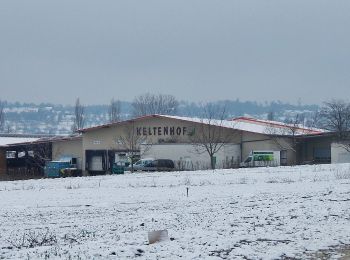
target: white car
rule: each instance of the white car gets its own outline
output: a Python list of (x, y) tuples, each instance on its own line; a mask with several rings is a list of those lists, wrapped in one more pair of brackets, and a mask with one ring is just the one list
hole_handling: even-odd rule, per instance
[[(148, 165), (153, 161), (155, 160), (152, 158), (144, 158), (146, 159), (142, 159), (138, 160), (135, 164), (134, 162), (133, 169), (135, 171), (140, 171), (144, 170), (147, 165)], [(127, 169), (127, 170), (131, 170), (131, 164)]]

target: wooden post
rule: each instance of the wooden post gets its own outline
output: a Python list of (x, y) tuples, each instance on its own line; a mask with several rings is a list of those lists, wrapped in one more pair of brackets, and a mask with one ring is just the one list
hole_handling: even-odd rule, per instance
[(0, 148), (0, 176), (3, 176), (7, 174), (7, 166), (6, 153), (6, 149), (2, 148)]

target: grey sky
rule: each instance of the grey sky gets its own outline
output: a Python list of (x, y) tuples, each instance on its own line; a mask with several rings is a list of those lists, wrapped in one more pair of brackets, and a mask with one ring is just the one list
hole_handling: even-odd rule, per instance
[(0, 100), (37, 102), (72, 103), (78, 96), (84, 104), (108, 103), (112, 97), (131, 101), (135, 95), (147, 92), (174, 94), (179, 99), (199, 101), (239, 98), (243, 100), (269, 101), (278, 99), (294, 103), (300, 98), (303, 103), (318, 103), (331, 98), (346, 98), (350, 96), (350, 0), (329, 1), (315, 0), (266, 1), (202, 0), (116, 1), (59, 0), (55, 1), (37, 0), (25, 1), (1, 0), (0, 8)]

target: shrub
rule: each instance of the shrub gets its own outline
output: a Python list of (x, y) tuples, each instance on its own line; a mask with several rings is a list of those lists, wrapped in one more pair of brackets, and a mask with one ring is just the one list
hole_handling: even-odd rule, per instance
[(51, 246), (57, 244), (57, 238), (55, 234), (51, 232), (47, 227), (45, 230), (33, 231), (32, 230), (26, 231), (22, 235), (18, 234), (14, 234), (14, 236), (6, 240), (14, 247), (19, 248), (25, 247), (26, 248), (32, 248), (40, 246)]

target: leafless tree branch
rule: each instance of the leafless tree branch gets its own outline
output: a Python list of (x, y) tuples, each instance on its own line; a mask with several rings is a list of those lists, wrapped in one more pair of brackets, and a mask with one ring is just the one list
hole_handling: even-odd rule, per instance
[(164, 114), (171, 115), (176, 114), (178, 106), (178, 102), (174, 96), (170, 95), (161, 95), (163, 94), (156, 95), (148, 93), (146, 93), (135, 98), (132, 104), (134, 117), (135, 116), (140, 116), (154, 114)]
[(110, 123), (119, 122), (121, 119), (121, 102), (118, 100), (116, 100), (112, 99), (110, 103), (108, 112), (109, 120)]
[(190, 138), (195, 151), (199, 154), (207, 153), (209, 155), (211, 162), (211, 168), (215, 170), (215, 163), (214, 158), (217, 153), (231, 140), (232, 136), (228, 135), (223, 126), (226, 116), (226, 111), (225, 107), (216, 107), (210, 104), (202, 105), (203, 111), (203, 117), (201, 118), (199, 127), (196, 127), (195, 132), (190, 134)]
[(350, 152), (350, 103), (343, 100), (333, 100), (325, 103), (321, 111), (321, 117), (324, 128), (328, 130), (333, 131), (336, 135), (336, 139), (346, 150)]
[(4, 102), (0, 100), (0, 132), (4, 131), (5, 121), (4, 103)]
[(143, 153), (145, 153), (149, 150), (151, 146), (148, 142), (147, 136), (139, 135), (137, 135), (136, 126), (135, 128), (134, 121), (132, 121), (132, 122), (124, 127), (123, 135), (116, 137), (116, 143), (122, 147), (123, 149), (127, 150), (129, 157), (131, 160), (131, 172), (135, 171), (134, 170), (133, 165), (135, 162), (135, 157), (138, 155), (142, 156), (140, 149), (141, 144), (146, 145), (144, 148)]
[[(297, 136), (303, 131), (305, 118), (303, 114), (296, 113), (298, 114), (291, 114), (286, 118), (285, 123), (282, 127), (277, 127), (273, 125), (266, 127), (265, 132), (265, 133), (269, 135), (270, 139), (281, 149), (286, 150), (291, 150), (294, 154), (296, 156), (298, 141)], [(291, 141), (289, 142), (285, 142), (280, 139), (281, 135), (285, 136), (289, 136)], [(295, 165), (296, 161), (294, 161)]]
[(76, 100), (74, 111), (74, 119), (72, 129), (74, 133), (76, 131), (83, 128), (85, 123), (85, 118), (84, 114), (85, 110), (84, 106), (80, 103), (80, 99), (78, 97)]

